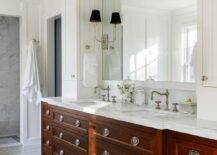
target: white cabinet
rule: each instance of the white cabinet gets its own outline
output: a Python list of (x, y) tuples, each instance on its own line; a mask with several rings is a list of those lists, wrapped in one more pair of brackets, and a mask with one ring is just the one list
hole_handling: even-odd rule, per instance
[(62, 38), (63, 38), (62, 43), (62, 47), (63, 51), (62, 56), (62, 96), (64, 97), (77, 99), (78, 97), (78, 69), (78, 55), (79, 51), (78, 42), (79, 37), (78, 32), (78, 28), (79, 24), (78, 23), (79, 19), (78, 10), (78, 1), (76, 0), (64, 0), (64, 4), (62, 16), (62, 28), (63, 35)]
[(204, 76), (203, 85), (203, 86), (208, 87), (217, 87), (217, 38), (217, 1), (215, 0), (199, 0), (200, 11), (199, 20), (201, 23), (199, 28), (201, 28), (202, 33), (201, 37), (202, 51), (202, 76)]
[(63, 24), (63, 29), (65, 36), (65, 41), (63, 41), (63, 47), (65, 47), (65, 49), (63, 53), (63, 80), (68, 81), (77, 79), (77, 64), (78, 44), (77, 39), (78, 41), (78, 32), (77, 34), (78, 28), (78, 19), (77, 8), (77, 4), (76, 0), (65, 0), (65, 10)]

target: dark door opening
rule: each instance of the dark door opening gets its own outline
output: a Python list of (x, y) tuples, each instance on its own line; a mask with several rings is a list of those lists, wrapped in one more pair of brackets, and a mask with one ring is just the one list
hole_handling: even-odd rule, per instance
[(55, 18), (54, 25), (55, 29), (54, 27), (55, 33), (55, 96), (62, 96), (62, 36), (61, 17), (57, 17), (59, 18)]

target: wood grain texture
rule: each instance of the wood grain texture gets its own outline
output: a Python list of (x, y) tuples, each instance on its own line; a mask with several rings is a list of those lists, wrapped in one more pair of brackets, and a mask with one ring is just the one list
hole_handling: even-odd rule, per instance
[(190, 152), (191, 152), (199, 153), (194, 155), (217, 155), (217, 141), (212, 140), (195, 136), (187, 134), (172, 131), (168, 131), (168, 151), (168, 155), (191, 155)]

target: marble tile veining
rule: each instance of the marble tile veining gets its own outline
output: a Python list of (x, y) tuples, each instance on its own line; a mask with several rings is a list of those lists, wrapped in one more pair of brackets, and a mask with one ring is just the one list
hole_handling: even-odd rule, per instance
[(19, 66), (20, 66), (19, 36), (19, 18), (15, 17), (0, 16), (0, 137), (5, 136), (13, 135), (17, 135), (19, 132), (19, 107), (20, 107), (19, 103), (20, 83), (19, 85), (20, 79), (20, 70)]

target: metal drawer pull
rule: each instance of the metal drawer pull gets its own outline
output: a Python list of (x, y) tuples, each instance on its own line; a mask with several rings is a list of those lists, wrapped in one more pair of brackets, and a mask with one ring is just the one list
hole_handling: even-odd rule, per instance
[(46, 142), (46, 145), (50, 145), (50, 141), (48, 139)]
[(104, 128), (103, 132), (103, 136), (107, 137), (111, 134), (110, 133), (109, 129), (105, 128)]
[(48, 110), (46, 110), (46, 114), (47, 116), (50, 115), (50, 111)]
[(80, 144), (80, 140), (78, 139), (75, 140), (75, 145), (78, 147)]
[(102, 155), (110, 155), (110, 153), (106, 150), (105, 150)]
[(200, 155), (200, 153), (199, 152), (194, 150), (190, 150), (188, 154), (189, 155)]
[(60, 139), (64, 138), (63, 137), (63, 133), (60, 133), (59, 136)]
[(48, 124), (46, 127), (47, 132), (48, 131), (50, 130), (50, 126)]
[(64, 155), (64, 150), (60, 150), (59, 155)]
[(60, 115), (59, 120), (59, 122), (63, 122), (64, 118), (62, 115)]
[(132, 137), (131, 139), (131, 143), (133, 146), (137, 146), (139, 143), (139, 138), (137, 137)]
[(81, 124), (79, 120), (76, 120), (75, 122), (75, 126), (78, 127), (80, 127)]

